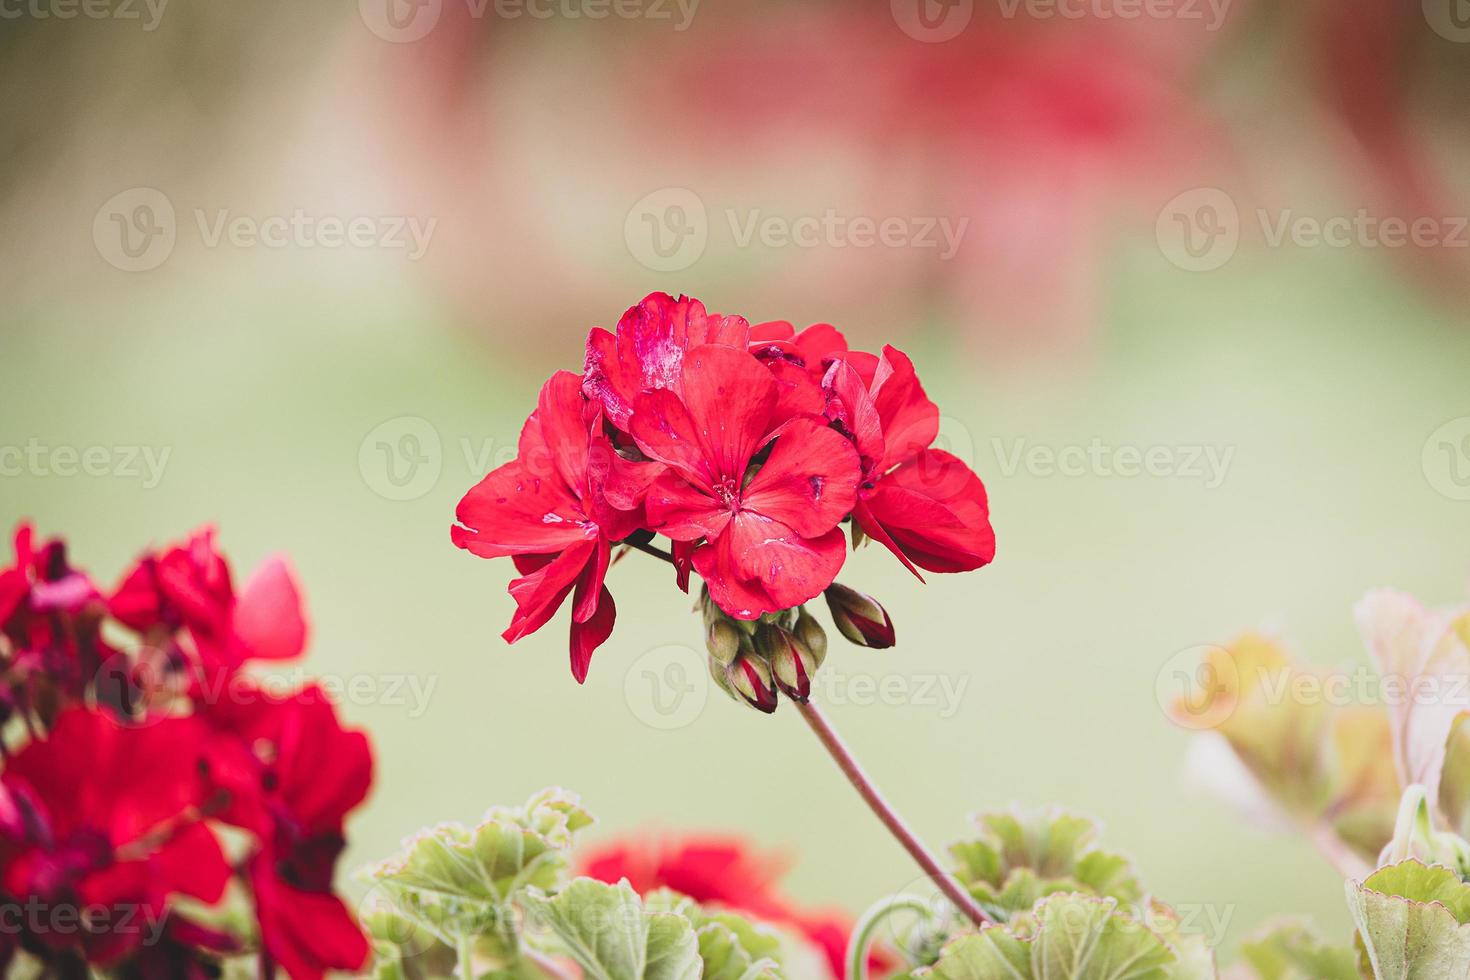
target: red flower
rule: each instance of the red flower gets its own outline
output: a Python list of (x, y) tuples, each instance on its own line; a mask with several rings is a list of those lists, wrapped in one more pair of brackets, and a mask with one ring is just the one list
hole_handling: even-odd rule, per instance
[(797, 605), (821, 593), (840, 569), (846, 551), (838, 524), (854, 505), (859, 459), (847, 439), (807, 417), (783, 421), (777, 408), (781, 395), (774, 375), (748, 352), (711, 344), (685, 353), (676, 387), (643, 392), (636, 401), (630, 431), (645, 454), (669, 466), (647, 492), (648, 527), (679, 541), (708, 540), (693, 553), (693, 563), (717, 604), (731, 616), (747, 620)]
[(345, 845), (344, 818), (365, 799), (372, 782), (372, 751), (365, 733), (342, 728), (330, 699), (320, 687), (310, 686), (285, 699), (236, 683), (233, 697), (208, 716), (221, 730), (208, 757), (207, 784), (227, 792), (231, 802), (220, 818), (254, 832), (259, 842), (247, 865), (266, 953), (295, 980), (318, 980), (328, 969), (357, 970), (367, 963), (369, 943), (332, 887), (335, 863)]
[(965, 463), (946, 451), (929, 448), (939, 433), (939, 409), (927, 397), (906, 354), (886, 345), (881, 356), (855, 353), (833, 363), (824, 382), (828, 397), (827, 417), (851, 438), (862, 460), (862, 477), (853, 517), (864, 531), (890, 549), (921, 580), (916, 566), (935, 572), (956, 572), (977, 569), (994, 559), (995, 542), (984, 485)]
[(779, 396), (776, 414), (782, 421), (803, 414), (819, 415), (823, 409), (820, 385), (828, 360), (847, 349), (845, 337), (829, 324), (817, 324), (797, 333), (788, 321), (773, 321), (752, 327), (744, 317), (707, 313), (701, 301), (655, 292), (627, 311), (619, 321), (615, 334), (594, 327), (587, 339), (584, 389), (588, 397), (601, 402), (609, 420), (622, 431), (631, 433), (631, 418), (640, 392), (679, 388), (684, 358), (692, 348), (712, 344), (747, 350), (767, 365), (777, 380)]
[[(210, 904), (221, 900), (230, 872), (224, 854), (204, 822), (196, 768), (206, 732), (196, 719), (166, 718), (147, 728), (126, 728), (104, 714), (78, 707), (61, 713), (46, 740), (32, 741), (12, 757), (0, 779), (3, 891), (23, 903), (34, 901), (44, 914), (28, 924), (38, 941), (50, 949), (74, 949), (91, 962), (107, 964), (136, 949), (165, 921), (172, 895), (187, 895)], [(91, 909), (91, 927), (77, 930), (77, 913)]]
[(491, 472), (461, 499), (450, 535), (456, 545), (484, 558), (514, 556), (521, 577), (509, 585), (518, 608), (503, 638), (512, 643), (542, 627), (575, 589), (570, 640), (572, 673), (579, 683), (584, 682), (593, 652), (612, 633), (616, 607), (604, 580), (610, 557), (610, 545), (638, 529), (642, 519), (641, 497), (658, 468), (625, 461), (602, 432), (600, 407), (582, 397), (583, 379), (569, 372), (558, 372), (543, 387), (537, 408), (521, 431), (517, 459)]
[(625, 877), (639, 894), (666, 887), (698, 902), (727, 908), (772, 924), (790, 926), (824, 950), (834, 977), (843, 978), (845, 949), (851, 924), (843, 914), (796, 909), (776, 886), (786, 867), (779, 857), (754, 853), (739, 837), (695, 837), (676, 843), (629, 841), (614, 844), (583, 858), (581, 874), (614, 884)]
[(232, 672), (249, 660), (290, 660), (300, 655), (306, 646), (307, 624), (299, 588), (289, 561), (280, 555), (268, 559), (253, 573), (240, 594), (235, 594), (229, 563), (215, 547), (213, 527), (204, 527), (183, 542), (160, 553), (146, 553), (128, 573), (109, 601), (109, 610), (116, 619), (142, 633), (162, 626), (170, 632), (187, 629), (205, 670)]

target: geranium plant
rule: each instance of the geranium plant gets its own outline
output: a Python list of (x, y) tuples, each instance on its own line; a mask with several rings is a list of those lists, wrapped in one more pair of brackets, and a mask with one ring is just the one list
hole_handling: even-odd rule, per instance
[(125, 978), (204, 980), (226, 969), (304, 980), (367, 965), (370, 947), (349, 906), (333, 890), (334, 866), (344, 844), (344, 819), (367, 795), (372, 779), (372, 754), (366, 735), (343, 727), (325, 690), (312, 684), (283, 694), (262, 685), (249, 670), (253, 662), (295, 659), (307, 645), (307, 619), (294, 573), (285, 558), (270, 558), (239, 588), (208, 527), (175, 546), (145, 552), (114, 589), (104, 590), (74, 565), (61, 539), (41, 540), (23, 523), (15, 535), (14, 561), (0, 572), (0, 698), (5, 720), (0, 798), (0, 973), (72, 978), (98, 973)]
[(791, 700), (864, 799), (923, 869), (977, 925), (991, 921), (885, 802), (810, 698), (812, 679), (828, 652), (825, 633), (804, 605), (824, 594), (840, 633), (859, 645), (885, 647), (894, 644), (894, 627), (880, 603), (836, 581), (851, 541), (877, 540), (914, 573), (971, 571), (991, 562), (996, 548), (984, 485), (964, 461), (937, 447), (940, 411), (927, 396), (907, 355), (888, 345), (877, 354), (851, 350), (840, 331), (824, 323), (798, 331), (787, 321), (750, 324), (744, 317), (709, 313), (700, 301), (655, 292), (627, 311), (612, 332), (596, 327), (588, 335), (582, 374), (560, 371), (547, 380), (520, 436), (517, 458), (487, 475), (461, 499), (451, 533), (454, 544), (484, 558), (512, 558), (520, 575), (509, 586), (517, 609), (504, 638), (511, 643), (544, 626), (570, 596), (570, 663), (575, 680), (584, 681), (594, 652), (614, 630), (615, 605), (605, 580), (614, 551), (640, 551), (673, 565), (673, 584), (687, 593), (697, 573), (712, 676), (729, 694), (768, 714), (784, 695)]

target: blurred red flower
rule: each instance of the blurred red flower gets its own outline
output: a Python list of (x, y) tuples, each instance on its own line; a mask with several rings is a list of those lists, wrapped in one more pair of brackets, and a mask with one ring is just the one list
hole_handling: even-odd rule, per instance
[(844, 977), (844, 954), (852, 922), (841, 912), (797, 908), (777, 887), (787, 865), (779, 856), (755, 852), (741, 837), (697, 836), (678, 841), (622, 840), (592, 851), (582, 858), (580, 873), (611, 884), (625, 878), (640, 895), (657, 888), (668, 888), (703, 904), (726, 908), (775, 925), (791, 927), (823, 950), (834, 978)]

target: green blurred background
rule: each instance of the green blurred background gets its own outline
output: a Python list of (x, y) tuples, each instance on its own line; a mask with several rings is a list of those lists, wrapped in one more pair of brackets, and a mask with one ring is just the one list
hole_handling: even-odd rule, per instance
[[(733, 4), (678, 35), (639, 24), (476, 23), (432, 50), (375, 38), (351, 9), (313, 14), (170, 9), (152, 34), (115, 23), (22, 21), (5, 41), (7, 90), (35, 94), (7, 108), (0, 447), (144, 447), (170, 455), (156, 487), (127, 472), (66, 476), (25, 464), (0, 478), (4, 513), (68, 537), (79, 564), (111, 583), (136, 551), (215, 521), (241, 575), (269, 552), (289, 551), (305, 583), (314, 632), (305, 670), (345, 684), (345, 715), (371, 730), (380, 763), (374, 796), (353, 826), (348, 868), (389, 853), (412, 830), (557, 784), (578, 790), (600, 820), (595, 836), (731, 829), (790, 856), (795, 897), (857, 910), (917, 876), (788, 708), (767, 719), (728, 702), (668, 647), (699, 648), (699, 623), (662, 569), (634, 554), (611, 572), (619, 624), (580, 689), (567, 674), (564, 617), (510, 649), (498, 637), (510, 617), (509, 568), (453, 549), (447, 532), (458, 497), (510, 449), (545, 374), (580, 367), (582, 338), (654, 288), (686, 293), (753, 319), (832, 320), (864, 347), (890, 341), (909, 351), (945, 417), (944, 435), (987, 482), (1000, 549), (991, 568), (920, 584), (871, 547), (852, 558), (841, 580), (881, 597), (898, 627), (899, 646), (879, 653), (834, 643), (828, 713), (887, 793), (933, 845), (958, 837), (976, 809), (1055, 802), (1102, 819), (1108, 844), (1132, 855), (1158, 894), (1175, 905), (1210, 904), (1229, 917), (1229, 944), (1273, 915), (1307, 914), (1338, 935), (1347, 927), (1339, 878), (1296, 836), (1254, 826), (1187, 773), (1191, 735), (1169, 722), (1159, 701), (1177, 692), (1181, 652), (1263, 624), (1280, 630), (1301, 657), (1328, 664), (1365, 663), (1349, 608), (1370, 587), (1393, 584), (1439, 604), (1464, 598), (1470, 566), (1469, 456), (1423, 456), (1432, 434), (1470, 414), (1464, 254), (1449, 248), (1410, 264), (1372, 247), (1273, 247), (1249, 240), (1221, 269), (1182, 270), (1153, 233), (1160, 207), (1192, 186), (1227, 186), (1240, 205), (1416, 215), (1386, 176), (1335, 141), (1360, 131), (1273, 51), (1292, 46), (1292, 26), (1254, 16), (1169, 86), (1228, 135), (1210, 163), (1135, 189), (1099, 158), (1028, 135), (975, 168), (1028, 170), (1051, 152), (1088, 170), (1086, 208), (1071, 197), (1018, 219), (955, 175), (952, 195), (914, 197), (912, 184), (948, 145), (910, 138), (907, 163), (875, 166), (863, 139), (887, 132), (865, 119), (843, 135), (777, 120), (765, 104), (689, 114), (659, 102), (663, 61), (783, 27), (779, 8)], [(695, 186), (709, 209), (844, 206), (851, 214), (913, 214), (915, 200), (991, 225), (1093, 227), (1077, 242), (1047, 237), (1026, 281), (993, 275), (982, 256), (957, 269), (880, 254), (846, 275), (848, 253), (715, 244), (689, 267), (660, 274), (629, 251), (623, 220), (645, 192)], [(384, 249), (203, 247), (191, 209), (251, 214), (428, 215), (439, 225), (423, 263)], [(94, 215), (114, 193), (137, 186), (161, 189), (178, 209), (178, 246), (159, 268), (121, 271), (92, 240)], [(1174, 468), (1205, 446), (1231, 455), (1219, 486), (1205, 473), (1067, 475), (1009, 463), (1014, 450), (1094, 445), (1167, 449)], [(1421, 31), (1413, 48), (1438, 65), (1402, 111), (1427, 156), (1457, 144), (1463, 121), (1435, 109), (1444, 90), (1463, 91), (1463, 47)], [(675, 729), (650, 712), (648, 673), (694, 683)], [(961, 694), (952, 711), (924, 696), (866, 698), (859, 677)], [(650, 124), (635, 134), (600, 116), (609, 101)], [(408, 473), (403, 435), (417, 437), (418, 475), (398, 488), (387, 471)], [(905, 188), (892, 196), (850, 176), (867, 166)], [(1048, 310), (1031, 318), (983, 301), (1012, 288), (1007, 305)], [(476, 52), (467, 69), (444, 54), (458, 43)], [(940, 46), (904, 41), (922, 63)], [(727, 117), (740, 138), (718, 142)]]

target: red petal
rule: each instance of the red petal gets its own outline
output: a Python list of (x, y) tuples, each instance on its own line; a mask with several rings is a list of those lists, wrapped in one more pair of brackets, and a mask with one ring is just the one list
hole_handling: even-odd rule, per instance
[(712, 598), (728, 614), (737, 619), (754, 619), (765, 613), (791, 608), (819, 595), (835, 578), (845, 558), (845, 543), (841, 530), (836, 528), (823, 535), (806, 539), (782, 524), (746, 511), (738, 515), (719, 539), (695, 552), (695, 566), (709, 587)]
[(573, 676), (580, 685), (585, 681), (593, 654), (598, 646), (607, 640), (613, 629), (616, 613), (613, 597), (607, 588), (603, 587), (599, 591), (599, 598), (589, 618), (582, 622), (573, 619), (570, 634), (570, 663)]
[(467, 492), (456, 510), (457, 525), (451, 528), (451, 537), (455, 544), (481, 557), (492, 558), (521, 553), (546, 553), (557, 552), (589, 536), (579, 504), (559, 478), (545, 479), (526, 472), (518, 459), (496, 469)]
[(878, 469), (884, 454), (884, 440), (881, 420), (868, 388), (857, 368), (848, 361), (842, 360), (832, 364), (824, 380), (826, 395), (826, 413), (853, 441), (862, 460), (865, 473)]
[(711, 492), (716, 479), (698, 425), (682, 401), (672, 391), (661, 390), (640, 394), (629, 432), (645, 454), (680, 471), (686, 479)]
[(579, 499), (585, 491), (591, 415), (595, 414), (582, 394), (582, 378), (570, 372), (558, 371), (544, 384), (539, 395), (537, 408), (527, 420), (520, 436), (518, 447), (518, 460), (523, 472), (547, 480), (560, 480), (571, 497)]
[(824, 534), (835, 526), (853, 509), (859, 475), (858, 456), (851, 443), (835, 431), (799, 418), (782, 429), (768, 458), (742, 493), (742, 507), (780, 522), (803, 536), (812, 537)]
[(711, 345), (693, 349), (688, 353), (684, 367), (682, 400), (702, 442), (713, 482), (727, 480), (739, 485), (743, 480), (746, 467), (768, 433), (779, 393), (777, 383), (767, 368), (745, 351), (729, 347)]
[(250, 862), (250, 876), (255, 895), (263, 945), (270, 956), (294, 980), (322, 980), (327, 970), (358, 970), (365, 966), (370, 954), (370, 945), (345, 905), (335, 894), (301, 891), (288, 885), (273, 873), (271, 853), (263, 851)]
[(518, 605), (510, 627), (502, 634), (507, 642), (512, 643), (544, 626), (571, 591), (576, 581), (594, 555), (598, 542), (589, 540), (569, 547), (546, 565), (510, 584), (509, 591)]
[(583, 389), (587, 397), (600, 403), (608, 417), (617, 427), (626, 431), (632, 414), (634, 399), (641, 388), (636, 375), (629, 377), (618, 357), (616, 337), (602, 328), (594, 328), (587, 337)]
[(606, 538), (600, 537), (591, 556), (578, 579), (576, 584), (573, 609), (573, 619), (575, 623), (586, 623), (597, 610), (597, 596), (605, 591), (603, 584), (610, 557), (610, 547)]
[(288, 660), (300, 655), (306, 646), (308, 628), (301, 595), (293, 568), (286, 556), (271, 556), (257, 568), (246, 583), (233, 612), (233, 628), (248, 657), (263, 660)]
[(750, 329), (749, 342), (753, 346), (766, 342), (791, 340), (796, 333), (792, 322), (781, 320), (776, 321), (768, 321), (752, 325)]
[(719, 505), (708, 492), (692, 485), (679, 472), (665, 471), (649, 490), (645, 502), (646, 519), (648, 528), (678, 541), (691, 541), (701, 537), (718, 535), (729, 521), (729, 510)]
[(989, 520), (987, 495), (981, 481), (962, 460), (942, 450), (927, 450), (885, 476), (865, 500), (867, 512), (886, 531), (894, 547), (919, 566), (939, 573), (973, 570), (991, 562), (995, 552), (995, 534)]
[(871, 387), (874, 403), (881, 420), (885, 452), (879, 470), (885, 470), (912, 457), (932, 444), (938, 434), (939, 414), (937, 406), (929, 400), (917, 378), (912, 362), (905, 354), (886, 344), (875, 373)]

